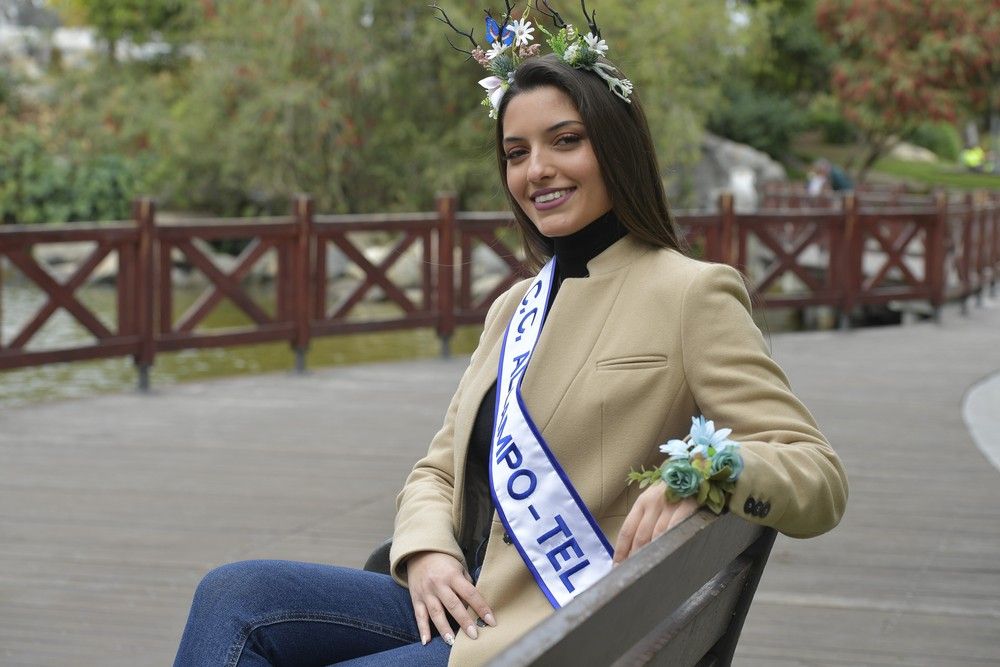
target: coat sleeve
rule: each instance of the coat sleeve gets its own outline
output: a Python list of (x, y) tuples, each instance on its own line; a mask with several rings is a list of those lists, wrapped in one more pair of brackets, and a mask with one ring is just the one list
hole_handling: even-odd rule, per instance
[(488, 312), (483, 333), (447, 410), (443, 425), (431, 441), (427, 454), (415, 464), (396, 500), (396, 518), (390, 556), (390, 571), (395, 580), (402, 585), (406, 585), (405, 560), (417, 552), (434, 551), (451, 555), (464, 564), (464, 557), (457, 540), (453, 517), (453, 504), (456, 496), (454, 434), (455, 420), (473, 371), (479, 362), (479, 355), (488, 354), (489, 343), (501, 328), (497, 318), (509, 291), (494, 301)]
[(750, 314), (750, 300), (740, 274), (729, 265), (707, 265), (693, 278), (686, 291), (682, 308), (682, 354), (684, 371), (699, 410), (719, 428), (733, 428), (731, 438), (741, 443), (744, 468), (729, 502), (729, 510), (750, 521), (770, 526), (791, 537), (811, 537), (830, 530), (839, 522), (847, 501), (847, 481), (843, 466), (805, 406), (792, 393), (784, 373), (771, 358), (761, 334)]

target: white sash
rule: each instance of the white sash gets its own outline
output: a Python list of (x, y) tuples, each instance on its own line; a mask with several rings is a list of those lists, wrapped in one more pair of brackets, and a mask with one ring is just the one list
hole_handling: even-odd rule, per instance
[(560, 608), (611, 570), (613, 550), (533, 422), (522, 399), (520, 385), (541, 331), (552, 285), (555, 259), (546, 264), (533, 282), (508, 325), (503, 342), (498, 371), (496, 411), (490, 461), (491, 488), (499, 516), (513, 542), (545, 595), (555, 608)]

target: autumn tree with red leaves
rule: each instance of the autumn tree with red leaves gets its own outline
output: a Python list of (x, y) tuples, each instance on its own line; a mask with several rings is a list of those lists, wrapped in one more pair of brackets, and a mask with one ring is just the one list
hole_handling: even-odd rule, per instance
[(817, 27), (839, 48), (841, 55), (833, 67), (831, 84), (845, 117), (860, 129), (867, 151), (858, 170), (858, 181), (863, 180), (871, 166), (895, 145), (908, 130), (923, 122), (938, 120), (953, 122), (970, 113), (995, 114), (999, 106), (998, 93), (1000, 81), (1000, 0), (820, 0), (817, 6)]

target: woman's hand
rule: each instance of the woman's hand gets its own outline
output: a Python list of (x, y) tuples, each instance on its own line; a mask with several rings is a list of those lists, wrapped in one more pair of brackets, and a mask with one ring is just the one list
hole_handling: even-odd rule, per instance
[(490, 626), (496, 625), (492, 612), (472, 583), (471, 579), (460, 561), (444, 553), (428, 551), (412, 555), (406, 562), (408, 585), (422, 644), (427, 644), (431, 638), (429, 621), (433, 622), (441, 637), (450, 645), (455, 642), (451, 627), (445, 614), (446, 610), (460, 625), (471, 639), (476, 639), (478, 634), (474, 617), (470, 614), (467, 605)]
[(678, 503), (669, 503), (665, 496), (665, 483), (661, 481), (651, 485), (641, 493), (624, 521), (615, 546), (614, 563), (619, 564), (637, 550), (693, 514), (699, 508), (694, 498), (686, 498)]

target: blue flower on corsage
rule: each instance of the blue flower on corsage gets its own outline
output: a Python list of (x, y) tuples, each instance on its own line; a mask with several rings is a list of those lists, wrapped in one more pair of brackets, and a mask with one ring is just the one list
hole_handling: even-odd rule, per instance
[(678, 502), (684, 498), (696, 496), (698, 504), (706, 506), (718, 515), (724, 509), (727, 494), (731, 493), (743, 468), (743, 462), (739, 443), (729, 439), (732, 429), (726, 428), (716, 430), (714, 422), (701, 416), (692, 418), (692, 426), (686, 439), (672, 439), (658, 448), (669, 457), (661, 466), (649, 470), (631, 471), (628, 476), (628, 482), (638, 481), (641, 489), (659, 480), (666, 482), (666, 498), (671, 502)]

